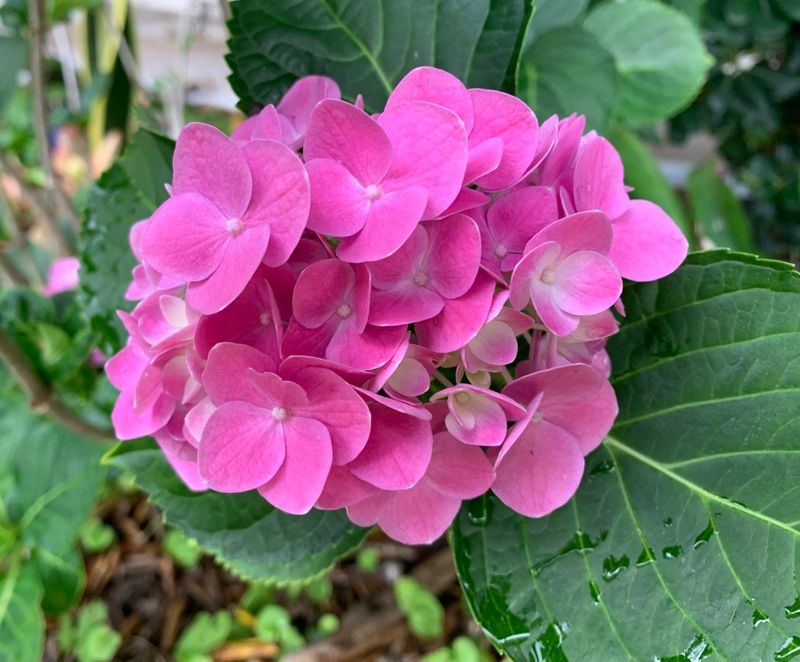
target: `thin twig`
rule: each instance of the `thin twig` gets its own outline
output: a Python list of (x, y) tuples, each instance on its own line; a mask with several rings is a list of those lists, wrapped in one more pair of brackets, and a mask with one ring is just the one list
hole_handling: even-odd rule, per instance
[(21, 286), (28, 286), (28, 280), (25, 275), (1, 247), (0, 249), (0, 270), (13, 284)]
[(448, 379), (445, 375), (438, 370), (434, 370), (433, 375), (443, 386), (448, 387), (452, 387), (454, 386), (453, 382)]
[[(31, 32), (30, 57), (31, 82), (33, 113), (33, 123), (41, 164), (49, 189), (54, 197), (59, 211), (68, 218), (75, 228), (79, 228), (79, 219), (67, 196), (55, 175), (51, 160), (47, 132), (48, 126), (46, 110), (46, 96), (44, 70), (45, 53), (45, 42), (47, 30), (43, 0), (28, 0), (28, 8), (29, 24)], [(57, 218), (47, 216), (46, 220), (51, 231), (60, 234)]]
[(231, 8), (230, 7), (229, 0), (219, 0), (219, 4), (222, 14), (223, 18), (226, 23), (231, 20), (232, 16)]
[(31, 365), (29, 361), (13, 341), (4, 331), (0, 330), (0, 357), (6, 364), (30, 399), (30, 406), (35, 411), (47, 414), (67, 428), (85, 438), (95, 441), (109, 442), (114, 440), (111, 431), (97, 426), (83, 419), (63, 403), (39, 375)]

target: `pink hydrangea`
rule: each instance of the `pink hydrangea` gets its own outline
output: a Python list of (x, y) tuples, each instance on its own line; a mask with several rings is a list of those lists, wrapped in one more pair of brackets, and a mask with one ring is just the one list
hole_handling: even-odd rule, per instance
[(673, 221), (654, 203), (630, 199), (620, 158), (609, 141), (585, 129), (582, 116), (552, 117), (541, 123), (523, 101), (498, 91), (466, 88), (457, 78), (436, 68), (420, 67), (400, 80), (381, 113), (370, 117), (359, 103), (343, 101), (335, 81), (321, 76), (298, 80), (281, 101), (242, 123), (230, 138), (210, 126), (190, 123), (177, 140), (169, 199), (131, 230), (131, 248), (138, 261), (126, 297), (138, 302), (131, 313), (120, 313), (130, 338), (106, 366), (109, 379), (120, 391), (111, 419), (121, 440), (152, 435), (190, 490), (255, 491), (277, 508), (299, 516), (313, 508), (345, 510), (355, 525), (378, 526), (399, 542), (428, 543), (443, 534), (465, 500), (491, 491), (507, 506), (528, 517), (542, 517), (567, 502), (581, 483), (585, 456), (601, 443), (618, 413), (605, 341), (617, 331), (623, 280), (653, 280), (674, 271), (686, 255), (687, 243)]

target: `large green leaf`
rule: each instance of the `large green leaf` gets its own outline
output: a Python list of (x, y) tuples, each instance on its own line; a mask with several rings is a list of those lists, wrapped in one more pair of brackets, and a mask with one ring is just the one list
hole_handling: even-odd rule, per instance
[(17, 78), (20, 71), (26, 64), (28, 51), (27, 41), (20, 36), (10, 36), (0, 35), (0, 61), (3, 65), (0, 69), (0, 113), (4, 110), (6, 105), (18, 87)]
[(134, 223), (149, 216), (158, 204), (166, 198), (165, 184), (171, 182), (171, 165), (172, 141), (141, 129), (133, 139), (124, 156), (109, 169), (91, 189), (87, 211), (81, 234), (81, 286), (92, 328), (100, 334), (108, 350), (115, 351), (120, 348), (126, 335), (116, 313), (118, 309), (130, 310), (132, 304), (123, 298), (131, 278), (131, 272), (136, 262), (129, 245), (129, 231)]
[(579, 26), (554, 28), (540, 36), (523, 55), (520, 64), (520, 75), (519, 96), (532, 106), (541, 120), (553, 114), (564, 116), (574, 112), (585, 114), (589, 128), (603, 130), (616, 107), (618, 87), (618, 76), (614, 59), (609, 52), (594, 35)]
[(581, 17), (589, 4), (589, 0), (537, 0), (535, 4), (535, 14), (525, 40), (525, 49), (542, 35), (555, 28), (573, 24)]
[(800, 587), (795, 573), (800, 535), (800, 277), (789, 265), (721, 251), (693, 255), (674, 275), (657, 282), (629, 286), (623, 296), (627, 315), (620, 332), (609, 344), (621, 414), (606, 443), (587, 458), (587, 474), (575, 498), (545, 519), (522, 518), (490, 496), (473, 501), (461, 512), (454, 528), (455, 560), (472, 611), (494, 642), (517, 660), (786, 660), (800, 652)]
[(499, 88), (503, 85), (515, 54), (518, 40), (526, 26), (530, 0), (418, 0), (412, 3), (404, 0), (299, 0), (289, 3), (278, 0), (238, 0), (232, 3), (233, 17), (229, 24), (231, 35), (227, 60), (232, 70), (229, 82), (240, 98), (240, 108), (249, 112), (264, 104), (275, 102), (296, 78), (311, 74), (326, 74), (337, 80), (348, 99), (363, 93), (368, 108), (379, 109), (394, 85), (405, 73), (416, 66), (433, 64), (450, 71), (471, 86)]
[(673, 114), (689, 103), (701, 88), (712, 62), (695, 25), (681, 12), (654, 0), (628, 0), (624, 2), (608, 2), (594, 9), (587, 18), (584, 24), (615, 57), (622, 82), (616, 116), (622, 122), (629, 125), (640, 125), (654, 123)]
[(40, 582), (32, 566), (24, 564), (16, 556), (6, 569), (0, 567), (0, 660), (18, 662), (40, 662), (42, 653), (44, 629), (44, 619), (40, 604), (42, 589)]
[(280, 583), (304, 580), (327, 570), (335, 561), (360, 545), (368, 530), (353, 526), (342, 511), (313, 511), (304, 516), (290, 516), (272, 507), (255, 492), (236, 494), (222, 494), (214, 492), (192, 492), (182, 483), (159, 450), (142, 448), (127, 451), (124, 443), (110, 461), (132, 471), (139, 486), (146, 490), (153, 502), (163, 509), (166, 521), (175, 526), (236, 573), (253, 580), (268, 580)]

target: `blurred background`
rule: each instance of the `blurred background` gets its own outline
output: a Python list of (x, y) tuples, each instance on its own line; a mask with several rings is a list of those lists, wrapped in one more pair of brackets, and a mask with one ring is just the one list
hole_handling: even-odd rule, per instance
[[(195, 543), (169, 527), (123, 471), (96, 468), (86, 473), (79, 462), (97, 461), (104, 448), (83, 439), (108, 436), (104, 421), (115, 394), (98, 372), (104, 356), (72, 293), (78, 285), (77, 234), (96, 179), (112, 165), (138, 126), (174, 138), (186, 121), (206, 121), (229, 131), (243, 119), (227, 79), (227, 0), (0, 0), (0, 352), (14, 371), (33, 365), (26, 394), (13, 385), (5, 369), (0, 377), (0, 573), (26, 565), (14, 556), (13, 511), (25, 500), (10, 487), (13, 476), (30, 476), (31, 503), (54, 489), (80, 542), (41, 553), (40, 572), (51, 573), (56, 590), (30, 596), (42, 602), (47, 617), (43, 659), (91, 662), (114, 659), (179, 661), (272, 659), (282, 655), (297, 659), (383, 659), (473, 662), (496, 659), (461, 603), (448, 550), (442, 545), (421, 549), (406, 548), (374, 534), (360, 553), (305, 586), (272, 587), (239, 579), (202, 554)], [(670, 3), (694, 22), (715, 62), (696, 100), (664, 121), (648, 126), (609, 125), (608, 135), (622, 155), (633, 194), (658, 201), (688, 232), (695, 248), (722, 246), (798, 263), (800, 259), (800, 0), (675, 0)], [(67, 403), (61, 430), (29, 413), (28, 404), (52, 411)], [(69, 456), (51, 453), (45, 443), (54, 435), (76, 434)], [(15, 364), (6, 342), (10, 337), (26, 356)], [(23, 458), (17, 451), (23, 445), (43, 452)], [(83, 412), (81, 419), (70, 420), (69, 408)], [(78, 477), (64, 488), (63, 473)], [(584, 11), (589, 2), (564, 3)]]

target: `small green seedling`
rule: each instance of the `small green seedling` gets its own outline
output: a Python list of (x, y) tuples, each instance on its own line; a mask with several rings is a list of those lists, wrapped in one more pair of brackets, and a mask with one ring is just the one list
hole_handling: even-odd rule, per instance
[(406, 617), (410, 630), (418, 637), (423, 639), (440, 637), (443, 633), (444, 621), (444, 610), (438, 599), (419, 583), (410, 577), (401, 577), (394, 583), (394, 590), (395, 598), (399, 607)]
[(113, 658), (121, 642), (121, 635), (111, 628), (108, 622), (108, 614), (106, 605), (98, 601), (88, 603), (81, 608), (74, 625), (69, 615), (64, 615), (59, 622), (59, 629), (57, 641), (60, 650), (65, 654), (72, 653), (79, 662), (107, 662)]

